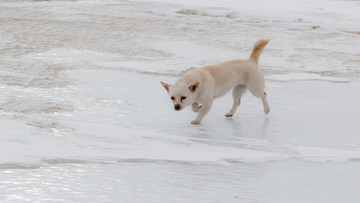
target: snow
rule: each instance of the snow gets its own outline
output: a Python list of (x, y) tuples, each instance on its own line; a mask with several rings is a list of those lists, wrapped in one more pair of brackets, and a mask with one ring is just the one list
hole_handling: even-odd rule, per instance
[[(140, 7), (146, 10), (165, 13), (174, 11), (185, 14), (196, 15), (200, 15), (214, 17), (224, 17), (237, 18), (249, 20), (258, 20), (277, 21), (284, 22), (288, 21), (293, 22), (310, 22), (335, 23), (335, 26), (342, 26), (352, 28), (349, 22), (359, 20), (359, 14), (358, 10), (359, 6), (359, 2), (343, 1), (315, 0), (294, 0), (290, 1), (278, 0), (265, 1), (261, 0), (247, 0), (243, 1), (229, 0), (222, 1), (208, 0), (201, 0), (197, 1), (185, 0), (181, 1), (175, 0), (132, 0), (132, 2), (138, 2)], [(155, 4), (159, 5), (159, 3), (168, 5), (165, 10), (163, 6), (151, 6)], [(340, 24), (346, 21), (346, 25), (342, 25)], [(358, 24), (354, 29), (359, 29)]]
[[(131, 0), (127, 1), (0, 1), (0, 107), (0, 202), (171, 202), (359, 202), (360, 137), (359, 80), (360, 45), (359, 34), (359, 1), (305, 0), (246, 1)], [(271, 39), (260, 58), (260, 68), (264, 73), (271, 112), (264, 116), (261, 101), (248, 93), (243, 97), (241, 105), (233, 118), (223, 117), (232, 105), (231, 92), (215, 101), (211, 110), (200, 125), (194, 126), (189, 123), (196, 115), (188, 108), (180, 112), (172, 111), (170, 100), (159, 81), (173, 83), (187, 70), (233, 59), (248, 57), (254, 43), (261, 38)]]
[(289, 73), (291, 74), (287, 74), (281, 75), (279, 74), (275, 75), (271, 75), (266, 78), (269, 80), (279, 81), (288, 82), (294, 81), (309, 80), (320, 80), (332, 82), (349, 82), (349, 79), (345, 78), (335, 77), (325, 77), (317, 74), (309, 73)]

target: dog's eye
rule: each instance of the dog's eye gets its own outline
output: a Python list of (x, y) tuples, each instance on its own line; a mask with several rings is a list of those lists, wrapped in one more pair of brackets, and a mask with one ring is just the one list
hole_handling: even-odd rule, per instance
[(173, 97), (171, 97), (171, 100), (175, 101), (175, 98)]
[(182, 97), (181, 98), (181, 102), (187, 98), (184, 96)]

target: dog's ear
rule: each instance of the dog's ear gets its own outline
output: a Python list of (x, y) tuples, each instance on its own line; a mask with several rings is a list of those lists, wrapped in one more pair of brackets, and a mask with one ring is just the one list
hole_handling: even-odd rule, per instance
[(188, 87), (191, 92), (194, 93), (197, 89), (199, 85), (199, 82), (197, 82), (193, 84)]
[(169, 91), (169, 89), (171, 85), (163, 82), (161, 80), (160, 82), (166, 90), (168, 93)]

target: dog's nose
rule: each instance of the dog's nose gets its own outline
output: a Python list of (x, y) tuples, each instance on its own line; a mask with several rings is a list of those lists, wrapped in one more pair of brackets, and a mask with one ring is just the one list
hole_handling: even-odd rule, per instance
[(179, 104), (176, 104), (174, 108), (175, 108), (175, 110), (179, 111), (181, 107)]

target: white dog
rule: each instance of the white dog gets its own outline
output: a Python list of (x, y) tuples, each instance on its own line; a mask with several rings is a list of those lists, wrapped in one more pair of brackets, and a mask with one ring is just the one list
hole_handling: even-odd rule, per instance
[(232, 107), (229, 112), (224, 116), (228, 117), (232, 117), (240, 104), (242, 95), (246, 92), (247, 88), (255, 97), (261, 98), (264, 108), (264, 113), (268, 114), (270, 110), (267, 100), (267, 95), (264, 89), (265, 86), (263, 74), (258, 70), (258, 60), (261, 53), (269, 40), (258, 40), (254, 46), (249, 59), (245, 60), (233, 60), (214, 65), (210, 65), (199, 69), (192, 70), (186, 73), (172, 85), (162, 82), (161, 83), (168, 93), (174, 105), (174, 109), (178, 111), (182, 110), (185, 106), (191, 105), (194, 112), (198, 112), (197, 117), (190, 123), (195, 124), (199, 124), (204, 117), (209, 111), (212, 105), (214, 99), (220, 97), (232, 89), (232, 91), (234, 102)]

